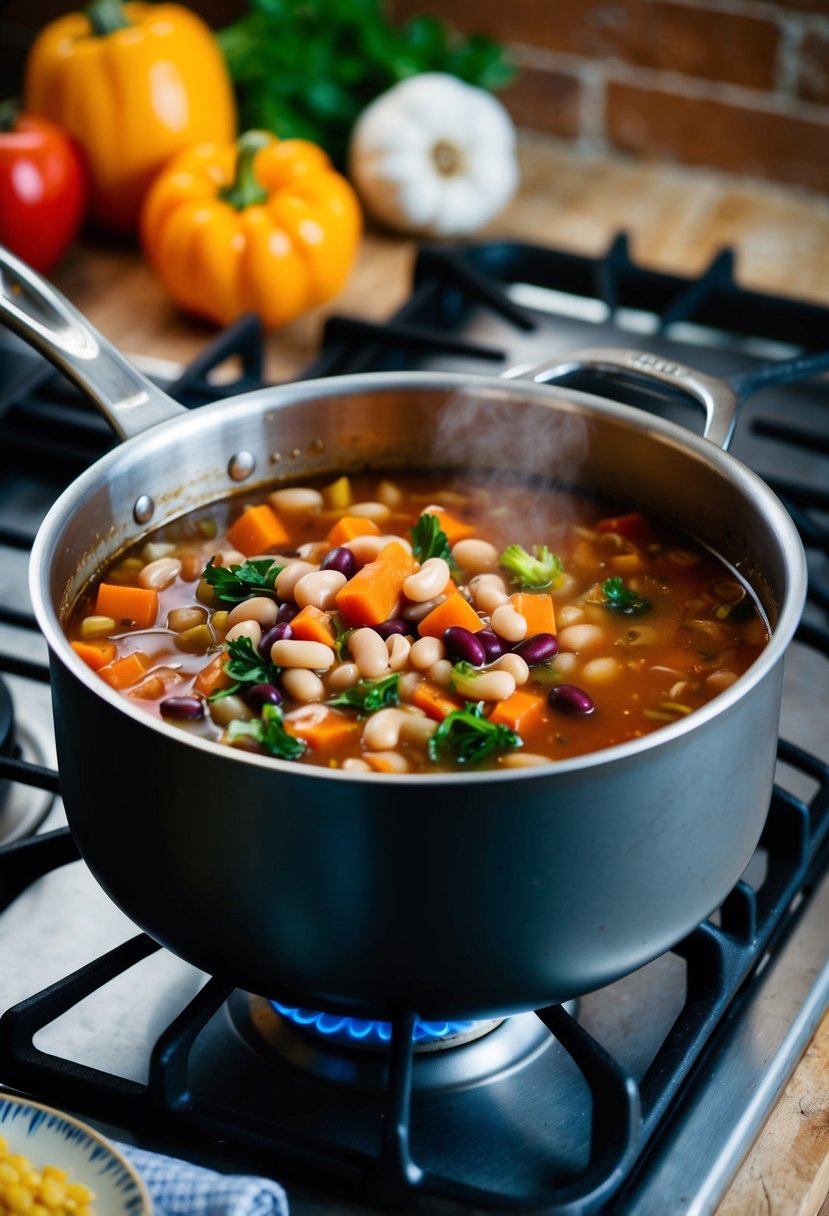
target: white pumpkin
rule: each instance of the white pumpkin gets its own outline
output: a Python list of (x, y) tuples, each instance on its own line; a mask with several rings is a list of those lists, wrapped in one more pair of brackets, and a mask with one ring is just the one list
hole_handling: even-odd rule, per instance
[(386, 225), (403, 232), (434, 236), (459, 236), (475, 232), (496, 215), (512, 197), (518, 183), (515, 128), (504, 106), (489, 93), (444, 73), (423, 73), (401, 82), (376, 99), (362, 113), (354, 129), (349, 152), (349, 174), (368, 212)]

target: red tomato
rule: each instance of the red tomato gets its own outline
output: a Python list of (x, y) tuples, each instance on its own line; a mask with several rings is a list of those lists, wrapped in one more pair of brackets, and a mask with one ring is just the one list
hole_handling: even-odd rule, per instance
[(83, 217), (86, 198), (85, 178), (80, 154), (70, 139), (54, 124), (43, 118), (8, 111), (0, 106), (0, 241), (38, 271), (48, 273), (76, 235)]

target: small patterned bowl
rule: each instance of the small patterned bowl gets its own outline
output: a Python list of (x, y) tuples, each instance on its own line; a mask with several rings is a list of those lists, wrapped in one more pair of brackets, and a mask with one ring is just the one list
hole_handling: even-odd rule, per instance
[(93, 1129), (73, 1118), (49, 1107), (7, 1094), (0, 1094), (0, 1135), (5, 1138), (10, 1153), (26, 1155), (38, 1171), (48, 1164), (66, 1171), (71, 1181), (85, 1184), (95, 1195), (94, 1210), (100, 1216), (152, 1216), (152, 1206), (145, 1186), (133, 1168), (116, 1149)]

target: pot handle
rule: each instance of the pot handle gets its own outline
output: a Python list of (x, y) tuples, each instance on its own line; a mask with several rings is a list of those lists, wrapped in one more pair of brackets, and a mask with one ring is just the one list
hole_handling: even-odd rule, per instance
[(660, 383), (693, 398), (703, 406), (706, 415), (703, 436), (723, 449), (728, 447), (735, 426), (738, 395), (727, 382), (699, 372), (681, 363), (649, 353), (634, 350), (596, 348), (578, 351), (560, 358), (546, 361), (507, 375), (540, 383), (546, 383), (582, 370), (604, 372), (626, 379)]
[(105, 338), (97, 331), (76, 307), (44, 278), (5, 248), (0, 245), (0, 320), (68, 376), (98, 407), (120, 438), (126, 439), (168, 419), (187, 411), (142, 374)]

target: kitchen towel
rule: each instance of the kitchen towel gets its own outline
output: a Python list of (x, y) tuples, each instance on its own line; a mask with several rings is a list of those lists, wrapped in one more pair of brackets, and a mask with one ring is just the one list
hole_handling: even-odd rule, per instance
[(129, 1160), (144, 1182), (153, 1204), (153, 1216), (288, 1216), (287, 1197), (282, 1187), (274, 1181), (261, 1177), (246, 1175), (227, 1175), (159, 1154), (145, 1151), (130, 1145), (118, 1144), (118, 1150)]

